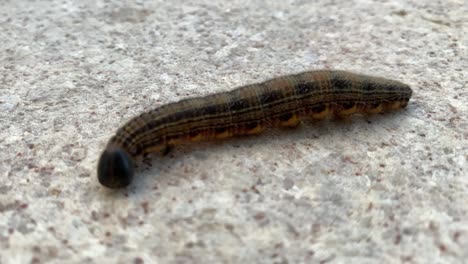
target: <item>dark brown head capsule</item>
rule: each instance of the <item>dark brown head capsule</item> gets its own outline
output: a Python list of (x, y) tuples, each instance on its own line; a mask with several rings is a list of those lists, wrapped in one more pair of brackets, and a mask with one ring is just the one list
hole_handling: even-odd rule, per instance
[(133, 164), (133, 160), (125, 150), (119, 147), (109, 146), (104, 150), (101, 156), (98, 163), (98, 179), (101, 184), (109, 188), (122, 188), (128, 186), (131, 182), (133, 178), (134, 173)]

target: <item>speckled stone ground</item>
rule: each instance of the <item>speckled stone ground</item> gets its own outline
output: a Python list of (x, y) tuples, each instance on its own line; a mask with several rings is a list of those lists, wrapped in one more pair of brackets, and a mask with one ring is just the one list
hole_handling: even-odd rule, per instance
[[(181, 1), (52, 0), (47, 1), (3, 0), (0, 15), (0, 263), (255, 263), (462, 263), (468, 259), (468, 59), (468, 7), (464, 0), (434, 1), (300, 1)], [(406, 111), (372, 117), (307, 124), (296, 130), (271, 132), (262, 136), (207, 143), (178, 148), (167, 157), (153, 157), (151, 165), (141, 165), (135, 182), (127, 190), (113, 191), (100, 186), (96, 178), (96, 162), (109, 137), (128, 119), (144, 110), (186, 97), (211, 93), (285, 74), (320, 68), (342, 69), (402, 80), (414, 88), (414, 96)]]

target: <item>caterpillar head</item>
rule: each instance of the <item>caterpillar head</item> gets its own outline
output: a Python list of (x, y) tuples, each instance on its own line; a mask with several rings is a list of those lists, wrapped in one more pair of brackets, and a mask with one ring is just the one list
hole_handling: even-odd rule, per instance
[(107, 147), (101, 155), (98, 164), (98, 179), (101, 184), (109, 188), (122, 188), (128, 186), (131, 182), (133, 178), (134, 172), (133, 165), (133, 161), (129, 154), (125, 150), (120, 147), (109, 145)]

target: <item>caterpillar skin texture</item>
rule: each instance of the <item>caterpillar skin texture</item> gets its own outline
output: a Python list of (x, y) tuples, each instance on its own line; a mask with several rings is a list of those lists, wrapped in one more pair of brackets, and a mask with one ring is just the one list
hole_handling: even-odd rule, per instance
[(373, 114), (406, 107), (412, 93), (411, 87), (398, 81), (340, 71), (322, 70), (307, 72), (276, 78), (260, 83), (240, 87), (229, 92), (214, 94), (203, 97), (191, 98), (168, 104), (143, 113), (129, 121), (117, 131), (108, 143), (98, 162), (98, 179), (101, 184), (110, 188), (121, 188), (130, 184), (134, 174), (134, 161), (137, 156), (157, 151), (166, 152), (172, 147), (182, 143), (210, 139), (228, 138), (233, 136), (258, 134), (270, 127), (296, 127), (303, 118), (323, 119), (331, 115), (342, 117), (355, 113)]

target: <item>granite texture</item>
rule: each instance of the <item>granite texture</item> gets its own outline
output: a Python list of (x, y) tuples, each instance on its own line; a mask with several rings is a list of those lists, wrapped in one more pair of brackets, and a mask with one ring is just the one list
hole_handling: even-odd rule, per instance
[[(2, 0), (0, 19), (0, 263), (371, 263), (466, 263), (468, 256), (468, 53), (468, 6), (464, 0), (378, 1), (311, 1), (299, 0), (277, 1), (181, 1), (54, 0), (48, 1)], [(410, 84), (415, 93), (407, 109), (398, 113), (306, 124), (295, 130), (278, 130), (259, 136), (179, 147), (166, 157), (156, 156), (139, 166), (136, 180), (128, 189), (113, 191), (100, 186), (96, 178), (96, 162), (109, 137), (127, 120), (142, 111), (183, 98), (216, 92), (286, 74), (321, 68), (340, 69), (398, 79)]]

